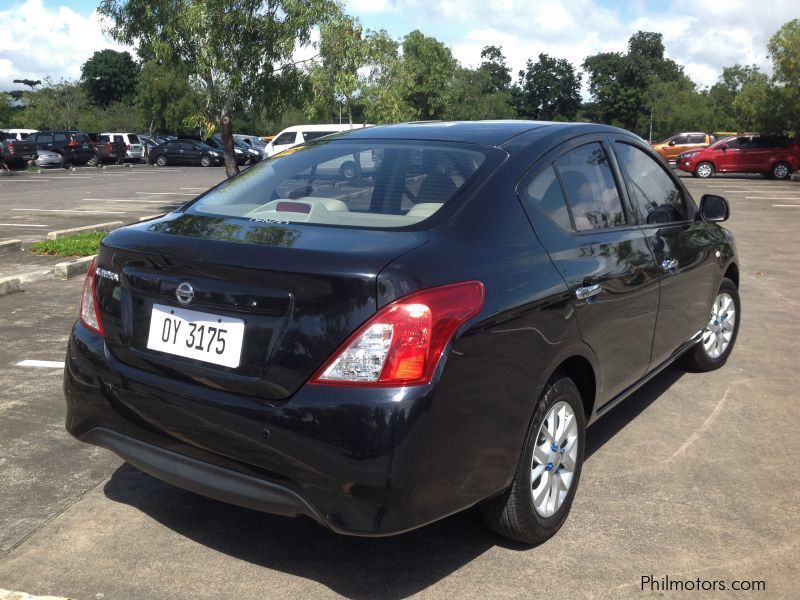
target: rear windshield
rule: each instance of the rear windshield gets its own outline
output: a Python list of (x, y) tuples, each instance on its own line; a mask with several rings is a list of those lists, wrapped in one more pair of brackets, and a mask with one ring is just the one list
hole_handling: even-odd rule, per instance
[(138, 144), (141, 142), (140, 141), (137, 135), (133, 134), (128, 134), (128, 140), (130, 144)]
[(485, 151), (444, 143), (328, 140), (289, 149), (259, 164), (208, 194), (190, 207), (187, 212), (194, 214), (243, 218), (253, 221), (273, 221), (357, 227), (392, 228), (412, 225), (434, 214), (474, 176), (486, 159)]

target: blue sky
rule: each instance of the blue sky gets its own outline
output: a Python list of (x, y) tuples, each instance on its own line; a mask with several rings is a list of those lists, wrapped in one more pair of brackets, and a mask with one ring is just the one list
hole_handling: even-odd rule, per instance
[[(384, 29), (398, 39), (415, 28), (446, 43), (464, 66), (477, 66), (480, 62), (480, 49), (487, 44), (501, 45), (515, 77), (528, 58), (536, 58), (540, 52), (567, 59), (578, 67), (588, 55), (604, 51), (624, 51), (629, 37), (639, 29), (663, 33), (667, 55), (685, 66), (686, 72), (698, 85), (709, 86), (717, 80), (723, 67), (734, 64), (756, 64), (769, 71), (766, 44), (773, 33), (786, 21), (800, 17), (800, 0), (762, 0), (754, 12), (752, 0), (726, 0), (722, 2), (688, 2), (684, 0), (637, 0), (616, 2), (602, 0), (345, 0), (346, 10), (360, 19), (367, 29)], [(81, 64), (97, 50), (107, 47), (121, 48), (102, 33), (96, 10), (99, 0), (0, 0), (0, 30), (5, 33), (0, 42), (0, 90), (16, 87), (10, 81), (19, 77), (73, 79), (79, 77)]]

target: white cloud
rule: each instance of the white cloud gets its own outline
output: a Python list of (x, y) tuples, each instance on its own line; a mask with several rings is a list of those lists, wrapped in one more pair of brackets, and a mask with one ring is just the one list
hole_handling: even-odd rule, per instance
[(131, 50), (116, 43), (102, 32), (101, 16), (96, 12), (85, 16), (66, 6), (51, 9), (43, 5), (42, 0), (28, 0), (21, 4), (0, 12), (0, 27), (3, 43), (0, 49), (0, 90), (18, 89), (24, 87), (13, 83), (13, 79), (43, 79), (49, 75), (55, 78), (78, 79), (82, 65), (94, 52), (108, 48), (119, 50)]

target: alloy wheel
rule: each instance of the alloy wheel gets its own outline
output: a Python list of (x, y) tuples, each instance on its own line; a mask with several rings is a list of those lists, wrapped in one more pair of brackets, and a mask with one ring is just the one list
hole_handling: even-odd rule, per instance
[(567, 496), (574, 476), (578, 454), (578, 428), (575, 414), (571, 406), (563, 401), (554, 404), (547, 413), (539, 429), (532, 460), (530, 481), (532, 498), (535, 510), (541, 517), (550, 517), (558, 511)]
[(732, 340), (736, 321), (736, 310), (733, 298), (728, 293), (724, 292), (717, 296), (712, 307), (710, 320), (703, 332), (701, 340), (704, 349), (709, 358), (716, 359), (723, 355), (727, 350)]

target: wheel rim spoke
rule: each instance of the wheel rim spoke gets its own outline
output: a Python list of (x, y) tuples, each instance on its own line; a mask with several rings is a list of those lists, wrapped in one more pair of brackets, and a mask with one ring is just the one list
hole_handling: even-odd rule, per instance
[(530, 480), (532, 499), (536, 512), (543, 517), (550, 517), (558, 511), (569, 491), (575, 470), (578, 454), (578, 426), (576, 416), (571, 406), (563, 401), (554, 404), (548, 411), (543, 419), (536, 437), (537, 442), (533, 450)]
[(701, 336), (701, 343), (707, 355), (713, 359), (719, 358), (727, 351), (733, 338), (733, 333), (735, 329), (736, 317), (735, 302), (730, 294), (724, 292), (715, 297), (709, 321)]

